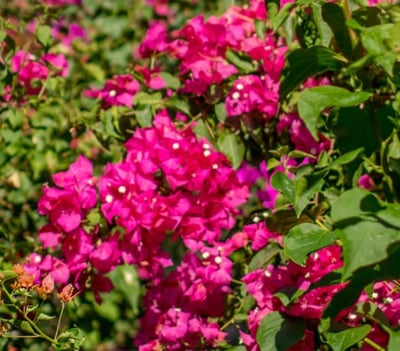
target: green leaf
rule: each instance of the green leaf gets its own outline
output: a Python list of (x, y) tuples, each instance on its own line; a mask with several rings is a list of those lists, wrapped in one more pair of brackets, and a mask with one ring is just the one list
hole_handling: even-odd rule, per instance
[(13, 323), (15, 326), (16, 327), (22, 331), (29, 334), (33, 334), (35, 333), (30, 323), (25, 320), (15, 320)]
[(331, 29), (334, 34), (335, 40), (341, 52), (343, 52), (346, 57), (350, 58), (352, 54), (352, 44), (348, 29), (345, 24), (346, 20), (342, 7), (336, 4), (330, 3), (324, 3), (322, 6), (322, 16), (325, 22), (329, 25)]
[(371, 93), (363, 92), (351, 92), (345, 89), (334, 86), (322, 86), (308, 89), (300, 94), (298, 105), (299, 114), (315, 140), (318, 140), (318, 124), (320, 120), (320, 116), (321, 112), (329, 107), (348, 107), (360, 104), (373, 95)]
[(390, 47), (388, 43), (392, 38), (391, 35), (393, 28), (394, 24), (384, 24), (366, 28), (361, 32), (361, 40), (364, 47), (368, 53), (372, 55), (377, 63), (381, 65), (389, 76), (393, 76), (393, 67), (397, 59), (397, 55)]
[(322, 5), (317, 2), (311, 2), (311, 7), (313, 15), (314, 22), (318, 30), (319, 35), (320, 39), (321, 45), (328, 47), (332, 41), (333, 33), (329, 25), (323, 20), (322, 13)]
[(220, 151), (224, 153), (232, 164), (233, 169), (237, 169), (241, 165), (245, 152), (245, 148), (243, 143), (239, 137), (233, 134), (227, 134), (218, 138), (217, 143)]
[(228, 49), (226, 53), (226, 57), (227, 61), (237, 67), (243, 74), (247, 74), (255, 72), (257, 69), (258, 65), (254, 64), (250, 58), (244, 55), (242, 55), (230, 49)]
[(386, 204), (380, 203), (382, 204), (376, 204), (375, 207), (377, 210), (378, 206), (382, 206), (381, 209), (374, 211), (373, 215), (383, 223), (390, 226), (395, 228), (400, 229), (400, 204)]
[(355, 344), (360, 341), (368, 335), (371, 330), (371, 325), (362, 325), (364, 326), (350, 328), (343, 331), (338, 332), (334, 333), (331, 332), (326, 335), (329, 344), (334, 351), (345, 351), (351, 346)]
[(345, 287), (333, 296), (330, 302), (324, 311), (320, 326), (324, 326), (324, 330), (330, 329), (329, 328), (330, 321), (334, 320), (338, 313), (351, 306), (355, 304), (359, 298), (360, 294), (364, 290), (366, 286), (379, 279), (379, 275), (372, 267), (370, 267), (360, 269), (357, 273), (348, 283)]
[(120, 265), (115, 270), (110, 273), (110, 277), (116, 289), (122, 292), (125, 298), (129, 303), (131, 307), (134, 314), (137, 315), (139, 312), (140, 294), (141, 292), (139, 279), (136, 270), (134, 266), (128, 265)]
[(371, 320), (373, 320), (379, 323), (380, 325), (385, 326), (390, 326), (391, 323), (385, 313), (381, 310), (379, 306), (374, 303), (370, 301), (366, 301), (357, 304), (355, 312), (360, 315), (364, 316)]
[(165, 106), (170, 109), (176, 110), (181, 112), (188, 116), (191, 116), (190, 107), (189, 103), (181, 97), (176, 96), (172, 96), (172, 97), (166, 100), (165, 102)]
[(363, 220), (347, 226), (338, 231), (341, 240), (343, 244), (343, 256), (344, 262), (343, 275), (342, 279), (346, 281), (357, 269), (375, 264), (387, 258), (392, 245), (400, 243), (400, 231), (396, 228), (390, 228), (378, 222), (370, 220)]
[(138, 123), (142, 128), (150, 127), (152, 124), (153, 116), (150, 105), (140, 109), (136, 109), (135, 112), (135, 116)]
[(369, 192), (363, 189), (359, 188), (354, 188), (341, 194), (332, 204), (331, 213), (331, 217), (336, 226), (342, 227), (341, 222), (347, 222), (350, 220), (359, 220), (361, 216), (365, 211), (362, 209), (361, 204), (364, 203), (364, 205), (369, 202), (374, 202), (376, 198)]
[(308, 255), (309, 254), (317, 250), (332, 244), (336, 239), (336, 232), (328, 232), (313, 224), (309, 223), (301, 223), (290, 230), (287, 236), (284, 237), (284, 252), (291, 260), (300, 265), (304, 265)]
[(400, 141), (398, 136), (397, 133), (393, 135), (393, 138), (391, 144), (390, 142), (387, 158), (388, 156), (388, 160), (389, 168), (393, 171), (399, 174), (400, 174)]
[[(367, 156), (376, 151), (381, 147), (381, 142), (377, 140), (374, 129), (371, 125), (368, 111), (357, 106), (357, 107), (340, 108), (335, 115), (331, 115), (327, 122), (328, 126), (334, 133), (336, 137), (335, 145), (343, 152), (347, 152), (358, 148), (363, 147)], [(375, 112), (376, 120), (383, 139), (385, 139), (389, 137), (393, 131), (393, 123), (388, 119), (392, 112), (388, 109), (383, 108)]]
[(348, 164), (352, 162), (356, 159), (361, 156), (364, 151), (364, 149), (363, 148), (360, 148), (353, 150), (346, 153), (340, 156), (328, 165), (328, 168), (331, 169), (338, 166), (342, 166)]
[(225, 107), (225, 103), (223, 102), (222, 102), (215, 105), (214, 106), (214, 111), (217, 118), (221, 123), (224, 123), (227, 117), (227, 112)]
[(290, 347), (297, 343), (304, 336), (305, 324), (303, 320), (288, 317), (278, 312), (272, 312), (263, 318), (257, 331), (256, 341), (261, 351), (285, 351)]
[(56, 318), (56, 316), (52, 316), (44, 313), (40, 313), (37, 318), (37, 320), (42, 320), (46, 321), (51, 320), (55, 318)]
[(299, 217), (308, 204), (311, 197), (321, 190), (324, 184), (323, 173), (321, 172), (317, 172), (315, 173), (298, 177), (295, 178), (295, 195), (294, 208), (297, 215)]
[(166, 72), (160, 72), (160, 75), (162, 79), (163, 79), (165, 83), (167, 88), (170, 88), (174, 90), (178, 90), (180, 88), (181, 84), (179, 78), (178, 78), (170, 73)]
[(279, 28), (286, 20), (290, 14), (295, 5), (294, 3), (286, 3), (279, 12), (271, 21), (273, 31), (277, 31)]
[(391, 330), (390, 329), (389, 334), (390, 335), (389, 342), (387, 347), (387, 351), (396, 351), (400, 350), (400, 330), (395, 330), (397, 331)]
[(44, 48), (47, 48), (51, 45), (52, 41), (51, 33), (51, 29), (49, 26), (45, 25), (39, 25), (37, 28), (36, 33), (36, 37), (38, 41)]
[(140, 91), (134, 96), (133, 103), (135, 105), (143, 105), (147, 106), (149, 105), (153, 106), (162, 105), (163, 101), (161, 92), (152, 93), (152, 94), (146, 92)]
[(286, 67), (283, 73), (284, 77), (280, 87), (280, 98), (283, 99), (303, 82), (308, 78), (327, 71), (339, 71), (343, 66), (343, 59), (334, 52), (327, 48), (320, 46), (315, 46), (307, 49), (298, 49), (290, 52), (286, 59)]
[(277, 172), (272, 176), (271, 181), (271, 185), (282, 194), (291, 202), (293, 203), (295, 198), (295, 185), (293, 181), (285, 174), (281, 172)]
[(203, 137), (209, 140), (210, 141), (214, 140), (213, 139), (207, 127), (206, 122), (202, 119), (197, 121), (195, 126), (193, 129), (193, 130), (197, 137), (199, 139)]
[(97, 81), (100, 82), (104, 82), (106, 77), (105, 73), (101, 66), (98, 65), (93, 63), (86, 63), (82, 65), (82, 67), (84, 70), (85, 71)]
[(269, 263), (278, 255), (281, 250), (278, 245), (275, 245), (270, 243), (265, 247), (259, 251), (255, 254), (253, 256), (249, 264), (249, 271), (253, 271), (260, 268), (264, 267)]

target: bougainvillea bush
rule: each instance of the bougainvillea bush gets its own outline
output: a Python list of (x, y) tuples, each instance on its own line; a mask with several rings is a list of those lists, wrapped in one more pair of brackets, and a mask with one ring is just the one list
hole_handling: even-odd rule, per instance
[(133, 1), (40, 0), (36, 1), (12, 1), (2, 6), (0, 21), (0, 336), (0, 350), (125, 350), (346, 351), (400, 350), (400, 93), (400, 6), (394, 1), (346, 1), (270, 0), (228, 1), (143, 0)]

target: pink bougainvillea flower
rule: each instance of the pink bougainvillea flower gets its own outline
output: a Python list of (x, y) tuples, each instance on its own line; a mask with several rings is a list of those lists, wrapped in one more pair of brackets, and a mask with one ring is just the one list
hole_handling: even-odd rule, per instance
[(315, 140), (307, 128), (301, 120), (297, 113), (290, 114), (282, 114), (276, 128), (279, 133), (281, 133), (286, 130), (289, 132), (291, 141), (292, 141), (296, 149), (302, 151), (306, 152), (312, 155), (318, 156), (323, 150), (330, 150), (332, 146), (332, 141), (330, 140), (321, 133), (319, 135), (319, 140)]
[(44, 81), (51, 75), (59, 75), (65, 78), (68, 74), (68, 62), (64, 55), (49, 53), (44, 55), (40, 58), (39, 58), (22, 50), (15, 53), (11, 60), (11, 70), (17, 74), (18, 80), (25, 89), (27, 94), (34, 95), (38, 93), (42, 88), (43, 81)]
[(39, 0), (39, 2), (50, 6), (54, 6), (58, 7), (58, 6), (77, 5), (81, 5), (82, 1), (83, 0)]
[(372, 190), (376, 185), (372, 177), (368, 174), (365, 174), (361, 176), (360, 177), (358, 180), (358, 183), (359, 187), (360, 187), (367, 190)]
[(245, 76), (242, 76), (234, 82), (232, 90), (225, 100), (226, 109), (229, 116), (235, 116), (254, 111), (258, 111), (263, 114), (268, 118), (275, 116), (277, 110), (279, 97), (278, 94), (279, 88), (279, 84), (274, 82), (267, 76), (260, 77), (257, 75), (249, 75)]
[(153, 21), (150, 25), (149, 29), (147, 30), (146, 34), (141, 43), (139, 47), (139, 53), (142, 58), (148, 58), (155, 54), (162, 52), (166, 49), (168, 44), (167, 37), (167, 27), (165, 23), (160, 21)]
[(141, 74), (145, 82), (146, 86), (154, 90), (166, 89), (166, 84), (164, 80), (161, 76), (160, 73), (160, 68), (156, 68), (150, 69), (144, 66), (136, 65), (135, 67), (135, 71), (140, 74)]
[(111, 79), (107, 80), (103, 88), (99, 89), (94, 88), (85, 90), (84, 94), (89, 97), (99, 99), (102, 101), (102, 106), (105, 110), (113, 106), (124, 106), (131, 107), (133, 103), (133, 98), (140, 89), (140, 85), (138, 81), (134, 79), (131, 75), (116, 75)]
[(53, 38), (60, 41), (62, 46), (63, 46), (64, 50), (70, 54), (74, 54), (72, 47), (73, 42), (77, 40), (87, 40), (87, 34), (84, 28), (77, 23), (68, 23), (64, 20), (60, 20), (52, 26), (51, 33)]

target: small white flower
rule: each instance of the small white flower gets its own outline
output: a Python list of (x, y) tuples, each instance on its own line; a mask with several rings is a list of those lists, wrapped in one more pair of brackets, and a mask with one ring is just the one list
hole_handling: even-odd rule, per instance
[(235, 91), (232, 95), (232, 97), (234, 100), (238, 100), (240, 97), (240, 93), (236, 91), (236, 93)]
[(180, 146), (179, 147), (179, 143), (175, 142), (176, 143), (173, 143), (172, 147), (174, 150), (178, 150)]
[(111, 97), (115, 97), (117, 94), (116, 90), (112, 89), (114, 90), (110, 90), (109, 92), (109, 96)]
[(210, 253), (206, 251), (207, 252), (203, 252), (202, 255), (203, 259), (208, 259), (210, 255)]
[(120, 194), (124, 194), (126, 191), (127, 190), (125, 186), (121, 185), (120, 187), (119, 185), (118, 191)]
[(221, 257), (217, 256), (214, 260), (216, 264), (220, 264), (224, 261), (223, 260)]
[(105, 197), (105, 201), (108, 203), (111, 203), (113, 200), (113, 196), (109, 194)]

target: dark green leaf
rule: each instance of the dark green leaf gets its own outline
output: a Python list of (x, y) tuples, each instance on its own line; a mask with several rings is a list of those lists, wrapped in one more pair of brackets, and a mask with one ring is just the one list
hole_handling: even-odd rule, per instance
[(280, 98), (283, 99), (303, 82), (308, 78), (327, 71), (339, 71), (343, 66), (343, 59), (328, 48), (320, 46), (316, 46), (306, 49), (298, 49), (288, 53), (286, 67), (283, 73), (284, 77), (280, 87)]
[(328, 232), (313, 224), (309, 223), (301, 223), (290, 230), (287, 236), (284, 237), (284, 252), (291, 260), (300, 265), (304, 264), (309, 254), (317, 250), (332, 244), (336, 239), (336, 232)]
[(321, 87), (310, 88), (301, 93), (299, 98), (298, 107), (299, 114), (307, 127), (313, 136), (315, 140), (318, 140), (318, 124), (320, 120), (320, 116), (321, 112), (329, 107), (348, 107), (360, 104), (369, 98), (373, 94), (365, 92), (351, 92), (343, 88), (332, 86), (319, 86)]
[(344, 54), (346, 57), (350, 58), (352, 54), (352, 45), (351, 40), (348, 29), (346, 25), (344, 25), (346, 20), (342, 7), (336, 4), (330, 3), (325, 3), (322, 7), (322, 16), (324, 20), (329, 25), (333, 32), (335, 37), (335, 40), (339, 48)]
[(378, 322), (383, 326), (389, 326), (390, 322), (385, 314), (379, 307), (379, 306), (374, 303), (370, 301), (366, 301), (364, 302), (358, 303), (356, 307), (356, 313)]
[(272, 312), (263, 318), (257, 331), (256, 341), (261, 351), (285, 351), (290, 347), (297, 343), (304, 336), (305, 324), (303, 320), (288, 317), (278, 312)]
[(378, 279), (379, 275), (373, 268), (369, 267), (360, 269), (357, 273), (348, 283), (345, 287), (336, 294), (335, 294), (326, 308), (323, 314), (323, 318), (320, 324), (324, 326), (324, 330), (328, 330), (326, 328), (327, 326), (329, 330), (329, 324), (337, 315), (339, 313), (345, 309), (355, 304), (364, 288), (372, 282)]
[(371, 325), (362, 325), (364, 326), (350, 328), (339, 332), (333, 333), (331, 332), (326, 335), (329, 345), (332, 347), (333, 351), (345, 351), (351, 346), (362, 340), (362, 339), (368, 335), (371, 330)]
[(388, 163), (391, 170), (399, 174), (400, 174), (400, 142), (397, 133), (393, 135), (393, 138), (391, 144), (390, 142), (388, 153)]

